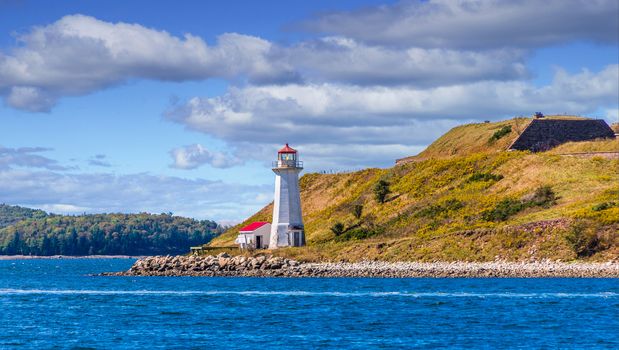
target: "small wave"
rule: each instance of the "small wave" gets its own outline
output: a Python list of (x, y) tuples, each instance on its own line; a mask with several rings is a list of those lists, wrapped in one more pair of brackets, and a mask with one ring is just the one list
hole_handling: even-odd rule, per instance
[(457, 292), (324, 292), (302, 291), (204, 291), (195, 290), (189, 291), (165, 290), (55, 290), (33, 289), (0, 289), (0, 296), (5, 295), (34, 295), (38, 294), (49, 295), (132, 295), (141, 296), (145, 295), (152, 296), (221, 296), (232, 295), (253, 296), (257, 297), (266, 296), (296, 296), (319, 297), (323, 296), (330, 297), (401, 297), (424, 298), (539, 298), (543, 299), (552, 298), (619, 298), (619, 293), (613, 292), (581, 293), (483, 293)]
[(185, 312), (169, 311), (163, 311), (159, 313), (162, 315), (183, 315), (187, 314)]

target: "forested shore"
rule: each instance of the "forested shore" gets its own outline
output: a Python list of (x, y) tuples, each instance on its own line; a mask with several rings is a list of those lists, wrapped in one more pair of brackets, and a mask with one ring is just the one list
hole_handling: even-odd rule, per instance
[(197, 220), (173, 215), (169, 213), (159, 214), (93, 214), (72, 216), (48, 214), (42, 211), (14, 206), (0, 205), (0, 222), (4, 225), (0, 229), (0, 255), (38, 255), (42, 256), (59, 255), (81, 256), (86, 255), (140, 255), (163, 254), (182, 254), (188, 252), (190, 246), (204, 244), (223, 231), (215, 221), (205, 220)]

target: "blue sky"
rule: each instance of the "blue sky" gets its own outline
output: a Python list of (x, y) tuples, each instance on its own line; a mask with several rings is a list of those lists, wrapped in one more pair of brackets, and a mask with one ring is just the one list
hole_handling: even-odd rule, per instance
[(272, 200), (273, 174), (268, 167), (278, 147), (287, 142), (299, 149), (308, 171), (392, 166), (394, 159), (417, 153), (449, 128), (462, 123), (529, 115), (536, 111), (585, 115), (616, 122), (619, 114), (619, 6), (616, 0), (592, 2), (583, 0), (519, 1), (318, 1), (304, 2), (274, 1), (179, 2), (165, 1), (0, 1), (0, 202), (36, 207), (59, 213), (106, 212), (167, 212), (229, 223), (241, 220)]

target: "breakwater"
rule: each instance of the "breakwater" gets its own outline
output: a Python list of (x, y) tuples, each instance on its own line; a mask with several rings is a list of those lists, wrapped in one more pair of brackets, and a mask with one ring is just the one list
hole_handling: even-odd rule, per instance
[(147, 257), (137, 260), (128, 271), (107, 273), (103, 275), (120, 276), (237, 276), (260, 277), (388, 277), (393, 278), (416, 277), (572, 277), (576, 278), (595, 277), (608, 277), (619, 278), (619, 262), (593, 263), (576, 262), (571, 263), (547, 261), (537, 262), (505, 262), (501, 261), (489, 262), (392, 262), (370, 261), (351, 263), (306, 263), (269, 255), (262, 255), (254, 257), (240, 256), (233, 256), (223, 253), (216, 256), (159, 256)]

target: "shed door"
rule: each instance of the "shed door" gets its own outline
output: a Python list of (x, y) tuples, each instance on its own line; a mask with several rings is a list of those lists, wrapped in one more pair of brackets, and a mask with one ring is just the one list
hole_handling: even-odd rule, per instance
[(294, 232), (293, 235), (293, 245), (296, 246), (301, 246), (301, 237), (300, 232)]
[(256, 236), (256, 249), (261, 249), (262, 247), (262, 236)]

